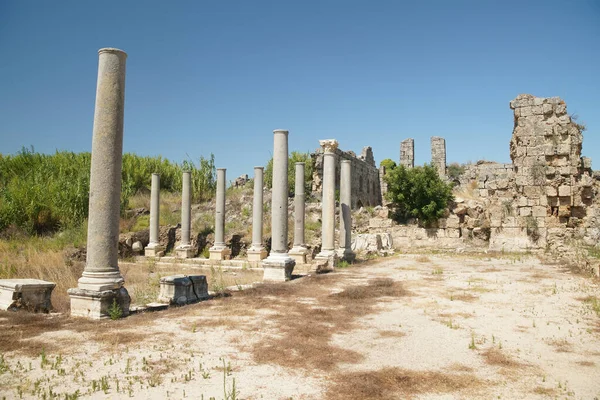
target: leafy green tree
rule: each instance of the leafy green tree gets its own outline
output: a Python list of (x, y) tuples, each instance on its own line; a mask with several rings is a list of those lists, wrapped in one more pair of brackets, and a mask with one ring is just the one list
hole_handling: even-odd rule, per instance
[(410, 218), (416, 218), (425, 225), (432, 223), (443, 216), (449, 203), (453, 199), (452, 190), (452, 185), (444, 182), (439, 176), (436, 169), (433, 165), (426, 165), (422, 167), (408, 168), (401, 165), (386, 174), (384, 178), (388, 184), (387, 198), (391, 201), (394, 208), (392, 218), (399, 222), (404, 222)]
[[(288, 194), (293, 195), (295, 191), (295, 162), (305, 162), (305, 191), (310, 192), (312, 183), (313, 165), (313, 161), (309, 153), (303, 153), (294, 151), (290, 153), (288, 161)], [(271, 158), (266, 165), (264, 173), (264, 180), (266, 187), (270, 189), (272, 188), (273, 171), (273, 158)]]
[(380, 166), (384, 166), (386, 169), (386, 174), (390, 171), (396, 168), (397, 165), (396, 162), (391, 159), (387, 158), (389, 159), (385, 159), (380, 162)]

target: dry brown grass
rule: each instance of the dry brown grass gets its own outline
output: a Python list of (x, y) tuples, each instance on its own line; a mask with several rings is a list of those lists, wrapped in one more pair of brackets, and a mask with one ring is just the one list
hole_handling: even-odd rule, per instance
[(592, 367), (596, 365), (593, 361), (585, 360), (576, 362), (578, 365)]
[(429, 371), (416, 371), (389, 367), (374, 371), (341, 373), (333, 377), (332, 382), (326, 393), (326, 399), (331, 400), (343, 399), (348, 400), (353, 399), (368, 400), (372, 399), (383, 400), (401, 399), (411, 398), (417, 395), (427, 393), (451, 393), (466, 390), (472, 391), (481, 389), (485, 384), (473, 374), (454, 374)]
[(557, 395), (557, 390), (554, 388), (545, 388), (540, 386), (536, 386), (532, 391), (534, 393), (540, 395), (552, 397)]
[(400, 331), (388, 330), (380, 330), (378, 333), (380, 337), (385, 338), (398, 337), (402, 337), (406, 336), (406, 333)]
[(490, 348), (485, 350), (482, 354), (486, 363), (492, 365), (499, 366), (507, 368), (516, 368), (521, 367), (524, 365), (516, 361), (502, 352), (501, 350), (494, 348)]
[(473, 302), (480, 299), (479, 298), (479, 297), (472, 294), (470, 293), (465, 292), (458, 294), (454, 294), (454, 293), (450, 295), (450, 299), (453, 301)]
[(424, 255), (420, 255), (415, 258), (415, 261), (422, 263), (431, 262), (431, 259), (428, 257)]
[[(355, 319), (373, 312), (377, 302), (386, 297), (400, 297), (410, 295), (399, 282), (388, 279), (373, 279), (365, 285), (350, 286), (332, 295), (327, 287), (319, 284), (327, 282), (329, 278), (321, 277), (311, 277), (295, 284), (283, 284), (263, 285), (256, 290), (248, 291), (242, 300), (245, 305), (260, 296), (262, 303), (267, 296), (270, 300), (268, 306), (277, 312), (268, 319), (275, 325), (269, 330), (269, 336), (254, 345), (251, 350), (257, 363), (267, 363), (296, 368), (313, 369), (328, 371), (336, 367), (338, 363), (356, 363), (363, 357), (358, 353), (332, 345), (330, 341), (332, 334), (347, 331), (355, 327)], [(318, 301), (319, 307), (304, 303), (296, 302), (290, 294), (300, 297), (313, 298)], [(280, 303), (281, 307), (277, 307), (275, 303)]]
[(556, 352), (563, 353), (568, 353), (573, 351), (573, 346), (568, 340), (563, 338), (564, 339), (552, 339), (546, 340), (547, 344), (554, 347)]

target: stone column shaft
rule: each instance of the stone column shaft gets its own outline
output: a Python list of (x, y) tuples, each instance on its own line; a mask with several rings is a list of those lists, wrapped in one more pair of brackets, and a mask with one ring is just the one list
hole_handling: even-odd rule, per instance
[(339, 143), (335, 140), (322, 140), (320, 143), (324, 150), (323, 169), (322, 211), (322, 241), (321, 252), (317, 255), (317, 259), (328, 260), (327, 269), (332, 269), (336, 261), (335, 244), (335, 180), (336, 158), (335, 152)]
[(118, 267), (118, 246), (120, 207), (123, 135), (126, 53), (119, 49), (99, 49), (99, 64), (93, 132), (90, 183), (88, 226), (87, 261), (78, 287), (83, 289), (98, 290), (107, 290), (120, 288), (124, 283)]
[(272, 227), (271, 250), (270, 254), (263, 262), (264, 272), (264, 280), (269, 280), (282, 281), (291, 279), (291, 274), (295, 265), (295, 261), (289, 256), (287, 248), (288, 224), (288, 177), (287, 173), (288, 167), (288, 131), (284, 130), (274, 130), (273, 171), (272, 206)]
[(149, 241), (150, 244), (158, 244), (159, 240), (159, 230), (160, 222), (159, 224), (160, 206), (160, 175), (157, 173), (153, 173), (151, 179), (151, 202), (150, 202)]
[(347, 160), (341, 161), (340, 184), (340, 235), (339, 242), (340, 252), (339, 256), (350, 262), (354, 260), (355, 258), (351, 248), (351, 230), (352, 226), (351, 207), (351, 161)]
[(306, 263), (306, 255), (308, 252), (305, 242), (305, 162), (297, 162), (295, 165), (295, 187), (294, 210), (294, 236), (293, 247), (290, 251), (290, 256), (295, 259), (296, 263)]
[(150, 209), (149, 232), (149, 243), (145, 250), (145, 256), (150, 257), (160, 256), (164, 255), (165, 248), (159, 244), (159, 230), (160, 224), (159, 220), (160, 210), (160, 175), (157, 173), (153, 173), (151, 179), (151, 196)]
[(263, 233), (263, 203), (264, 167), (260, 166), (255, 166), (254, 171), (253, 207), (252, 234), (252, 243), (251, 247), (248, 251), (248, 261), (259, 261), (263, 259), (267, 256), (267, 252), (263, 245), (263, 241), (262, 237)]
[(99, 49), (99, 59), (96, 98), (94, 118), (90, 178), (87, 253), (86, 265), (76, 288), (67, 290), (71, 300), (71, 315), (97, 319), (106, 317), (108, 309), (114, 300), (124, 316), (129, 314), (130, 297), (123, 286), (124, 282), (118, 268), (118, 247), (120, 208), (122, 161), (124, 105), (126, 61), (127, 54), (121, 50), (112, 48)]
[(215, 218), (215, 242), (213, 247), (209, 250), (211, 259), (218, 260), (229, 259), (230, 251), (226, 246), (224, 236), (225, 214), (225, 203), (226, 181), (226, 168), (218, 168), (217, 173), (216, 209)]
[(181, 221), (181, 245), (190, 245), (191, 227), (191, 172), (187, 171), (183, 172), (182, 183), (182, 198)]
[(182, 178), (182, 197), (181, 220), (181, 240), (180, 244), (176, 249), (176, 256), (183, 258), (189, 258), (193, 257), (193, 249), (191, 245), (191, 171), (184, 171)]

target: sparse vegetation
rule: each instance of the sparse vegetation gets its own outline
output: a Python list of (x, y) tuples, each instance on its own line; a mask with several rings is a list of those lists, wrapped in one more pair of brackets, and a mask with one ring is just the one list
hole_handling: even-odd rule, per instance
[[(288, 192), (290, 196), (294, 194), (295, 190), (295, 166), (296, 162), (305, 162), (305, 191), (309, 194), (311, 190), (313, 169), (313, 161), (309, 153), (303, 153), (295, 151), (292, 151), (289, 156), (288, 165)], [(264, 172), (264, 182), (266, 187), (270, 189), (272, 188), (273, 160), (271, 157), (266, 166)]]

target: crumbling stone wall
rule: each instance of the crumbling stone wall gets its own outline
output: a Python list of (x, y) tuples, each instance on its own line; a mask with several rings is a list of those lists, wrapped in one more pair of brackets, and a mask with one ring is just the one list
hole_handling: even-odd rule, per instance
[(400, 165), (404, 165), (407, 168), (414, 168), (414, 139), (409, 138), (402, 141), (400, 145)]
[[(376, 206), (382, 204), (382, 199), (381, 184), (379, 170), (376, 166), (373, 154), (371, 147), (364, 147), (359, 157), (352, 151), (345, 152), (339, 149), (335, 150), (336, 158), (336, 190), (339, 190), (340, 174), (340, 160), (347, 160), (351, 161), (352, 190), (351, 199), (351, 207), (355, 209), (365, 206)], [(313, 183), (312, 190), (315, 195), (319, 196), (322, 192), (323, 162), (323, 156), (322, 149), (318, 148), (311, 156), (313, 160)]]
[(438, 171), (439, 175), (442, 177), (446, 177), (446, 143), (444, 138), (440, 137), (433, 136), (431, 139), (431, 161), (433, 165)]
[(532, 249), (556, 249), (565, 247), (565, 241), (580, 239), (589, 244), (597, 243), (600, 238), (598, 223), (599, 182), (593, 177), (600, 178), (591, 169), (591, 160), (581, 156), (583, 136), (579, 125), (568, 116), (565, 102), (559, 98), (538, 98), (531, 95), (520, 95), (509, 104), (514, 111), (514, 128), (510, 146), (510, 154), (514, 164), (503, 164), (483, 162), (468, 167), (460, 178), (462, 192), (471, 194), (483, 205), (485, 224), (490, 227), (489, 247), (493, 250), (514, 251)]

